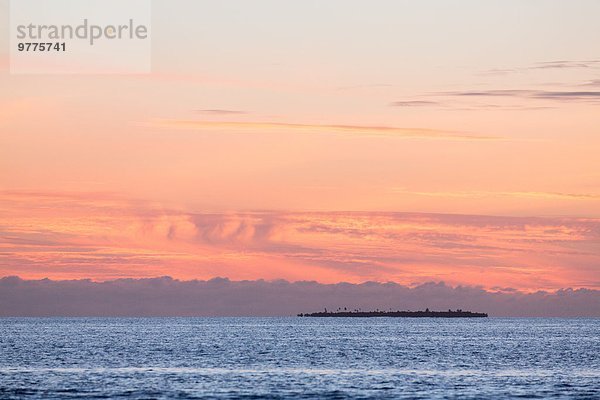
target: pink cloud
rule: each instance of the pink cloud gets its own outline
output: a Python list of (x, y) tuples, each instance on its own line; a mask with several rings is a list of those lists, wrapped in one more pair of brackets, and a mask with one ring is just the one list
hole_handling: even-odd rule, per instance
[(481, 285), (485, 287), (512, 287), (529, 291), (541, 289), (554, 290), (564, 287), (598, 288), (597, 267), (600, 260), (597, 244), (600, 237), (600, 220), (587, 218), (548, 218), (377, 212), (302, 212), (280, 211), (215, 213), (197, 213), (103, 194), (99, 195), (64, 193), (4, 193), (0, 198), (5, 217), (0, 224), (0, 275), (18, 275), (27, 278), (91, 279), (102, 280), (123, 277), (135, 278), (168, 275), (184, 279), (208, 279), (218, 275), (236, 279), (261, 279), (316, 280), (322, 282), (338, 282), (391, 281), (408, 284), (442, 280), (451, 284)]

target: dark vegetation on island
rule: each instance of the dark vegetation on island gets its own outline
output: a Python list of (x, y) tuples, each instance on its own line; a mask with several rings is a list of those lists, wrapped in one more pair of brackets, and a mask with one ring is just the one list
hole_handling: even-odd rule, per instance
[(326, 309), (322, 312), (306, 313), (301, 313), (297, 315), (300, 317), (419, 317), (442, 318), (483, 318), (488, 317), (488, 313), (483, 313), (467, 311), (463, 311), (462, 309), (443, 311), (430, 311), (428, 308), (424, 311), (388, 311), (376, 310), (374, 311), (350, 310), (340, 308), (333, 312)]

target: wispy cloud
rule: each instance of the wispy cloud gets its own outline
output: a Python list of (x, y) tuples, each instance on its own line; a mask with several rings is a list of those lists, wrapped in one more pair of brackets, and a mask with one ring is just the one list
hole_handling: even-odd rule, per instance
[(535, 90), (478, 90), (476, 91), (465, 91), (443, 92), (437, 95), (460, 97), (511, 97), (529, 99), (537, 99), (567, 101), (600, 102), (600, 91), (557, 91)]
[(380, 83), (376, 83), (374, 84), (366, 84), (347, 86), (341, 86), (336, 89), (339, 90), (351, 90), (362, 89), (383, 88), (387, 88), (395, 86), (391, 84)]
[(246, 113), (248, 112), (239, 110), (217, 109), (201, 109), (199, 110), (195, 110), (196, 112), (200, 114), (211, 115), (233, 115), (248, 114)]
[(160, 120), (153, 122), (154, 126), (166, 128), (194, 129), (198, 130), (223, 129), (234, 132), (238, 131), (255, 132), (275, 131), (284, 132), (329, 133), (375, 136), (382, 136), (408, 138), (442, 139), (449, 140), (488, 140), (499, 139), (499, 137), (473, 134), (461, 132), (421, 128), (409, 128), (386, 126), (349, 125), (341, 124), (315, 124), (272, 122), (220, 121), (176, 120)]
[(584, 83), (580, 86), (595, 87), (600, 87), (600, 79), (596, 79), (594, 80), (592, 80)]
[(551, 61), (538, 62), (527, 66), (523, 66), (507, 68), (495, 68), (484, 71), (479, 75), (505, 75), (513, 73), (521, 73), (538, 70), (555, 70), (578, 69), (596, 69), (600, 68), (600, 60), (557, 60)]
[[(477, 103), (452, 100), (448, 99), (443, 101), (417, 100), (409, 100), (392, 102), (389, 105), (393, 107), (407, 108), (414, 107), (433, 107), (439, 110), (443, 110), (454, 111), (458, 110), (465, 111), (489, 110), (496, 111), (524, 111), (539, 110), (555, 108), (554, 106), (544, 105), (501, 104), (487, 103)], [(459, 96), (463, 96), (484, 97), (483, 92), (460, 92)], [(489, 97), (509, 97), (509, 94), (492, 93)], [(456, 95), (456, 92), (452, 92), (447, 96)]]
[(390, 103), (390, 106), (397, 107), (416, 107), (431, 106), (435, 106), (440, 105), (440, 103), (435, 101), (419, 100), (409, 100), (405, 101), (397, 101)]
[(508, 197), (531, 198), (562, 199), (571, 200), (600, 200), (600, 194), (548, 192), (528, 191), (410, 191), (403, 189), (393, 189), (394, 194), (395, 193), (421, 196), (440, 197), (450, 197), (473, 198), (496, 197), (494, 196)]
[[(454, 110), (534, 110), (553, 108), (560, 103), (578, 103), (595, 105), (600, 104), (600, 91), (593, 90), (564, 90), (560, 91), (552, 90), (510, 89), (486, 89), (479, 90), (450, 91), (424, 94), (420, 100), (408, 100), (392, 102), (389, 106), (404, 107), (435, 107), (439, 109)], [(585, 87), (600, 87), (600, 81), (595, 80), (579, 86), (578, 89)], [(527, 101), (527, 103), (518, 104), (506, 104), (506, 99), (514, 99), (516, 103), (520, 101)], [(555, 104), (549, 103), (550, 100)]]
[(592, 68), (600, 68), (600, 60), (559, 60), (555, 61), (538, 62), (526, 68), (529, 69), (570, 69), (574, 68), (576, 69), (585, 68), (583, 69)]

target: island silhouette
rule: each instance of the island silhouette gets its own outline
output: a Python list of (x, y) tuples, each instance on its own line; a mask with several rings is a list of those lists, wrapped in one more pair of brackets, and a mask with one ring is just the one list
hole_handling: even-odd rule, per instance
[(335, 311), (328, 311), (325, 307), (324, 311), (318, 312), (297, 314), (298, 317), (406, 317), (404, 318), (415, 317), (444, 318), (483, 318), (488, 317), (487, 313), (464, 311), (462, 309), (443, 311), (430, 311), (428, 307), (425, 311), (385, 311), (381, 310), (369, 311), (363, 311), (359, 309), (351, 310), (343, 309), (339, 308)]

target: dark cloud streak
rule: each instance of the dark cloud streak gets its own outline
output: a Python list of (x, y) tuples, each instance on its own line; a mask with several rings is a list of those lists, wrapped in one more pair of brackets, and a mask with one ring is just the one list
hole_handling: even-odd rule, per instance
[(566, 101), (589, 102), (595, 103), (600, 102), (600, 91), (557, 91), (535, 90), (478, 90), (476, 91), (466, 91), (444, 92), (437, 93), (438, 96), (463, 97), (469, 97), (473, 98), (480, 97), (507, 97), (525, 99), (550, 100)]

